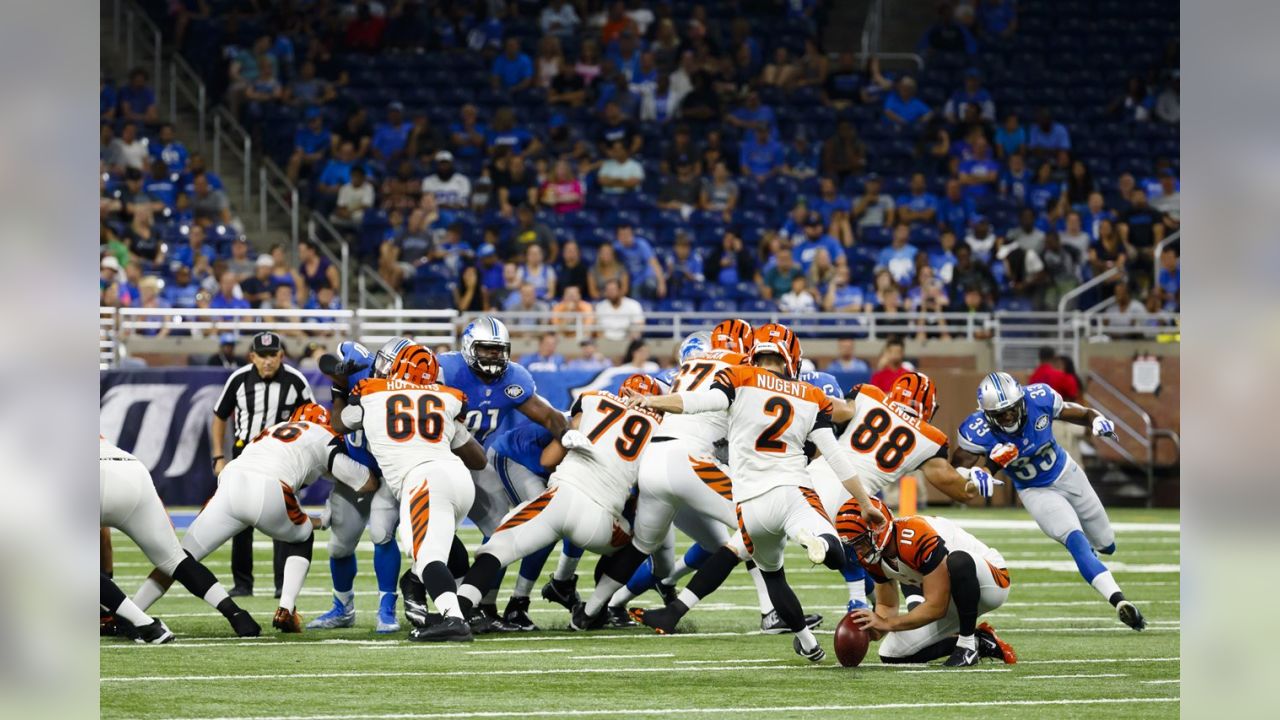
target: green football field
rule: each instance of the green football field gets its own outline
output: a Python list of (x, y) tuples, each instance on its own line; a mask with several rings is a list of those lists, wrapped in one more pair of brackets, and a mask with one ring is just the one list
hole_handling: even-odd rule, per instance
[[(830, 651), (831, 632), (844, 609), (846, 594), (840, 574), (809, 565), (798, 547), (789, 549), (786, 574), (806, 608), (827, 617), (818, 634), (828, 648), (828, 659), (815, 666), (793, 654), (790, 636), (761, 636), (753, 586), (742, 570), (687, 617), (678, 636), (657, 636), (646, 628), (570, 633), (567, 612), (534, 596), (533, 615), (542, 632), (483, 636), (469, 644), (425, 645), (373, 632), (377, 596), (367, 540), (360, 548), (357, 628), (282, 636), (271, 629), (269, 539), (257, 534), (256, 567), (259, 596), (241, 601), (264, 626), (264, 637), (240, 641), (218, 613), (177, 586), (152, 609), (179, 637), (166, 646), (142, 646), (107, 638), (100, 645), (102, 718), (652, 718), (656, 717), (843, 718), (851, 717), (1114, 718), (1177, 717), (1179, 710), (1179, 540), (1177, 511), (1111, 510), (1120, 549), (1108, 562), (1128, 597), (1141, 606), (1150, 627), (1138, 634), (1120, 624), (1109, 605), (1081, 580), (1065, 550), (1039, 533), (1020, 510), (945, 510), (1009, 560), (1012, 579), (1010, 602), (985, 617), (1018, 652), (1018, 665), (985, 663), (974, 669), (880, 665), (873, 645), (862, 667), (842, 669)], [(331, 604), (324, 532), (298, 607), (307, 621)], [(114, 536), (116, 581), (131, 595), (151, 568), (139, 550), (118, 531)], [(206, 561), (229, 585), (229, 545)], [(593, 560), (587, 557), (580, 568), (580, 591), (588, 588)], [(516, 576), (514, 567), (507, 575), (501, 607)], [(481, 540), (476, 530), (462, 531), (471, 547)], [(658, 597), (650, 592), (636, 601), (651, 607)]]

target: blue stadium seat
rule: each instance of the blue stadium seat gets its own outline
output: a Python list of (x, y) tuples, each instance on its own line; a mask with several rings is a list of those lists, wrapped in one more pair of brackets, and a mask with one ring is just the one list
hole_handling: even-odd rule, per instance
[(695, 306), (693, 300), (670, 298), (659, 301), (656, 306), (657, 312), (677, 312), (686, 313), (695, 311)]
[(777, 308), (772, 300), (760, 299), (753, 300), (744, 300), (739, 302), (739, 311), (745, 313), (763, 313), (772, 312)]
[(725, 298), (718, 298), (705, 300), (699, 304), (699, 311), (701, 312), (714, 314), (720, 317), (731, 315), (738, 312), (738, 304), (733, 300)]

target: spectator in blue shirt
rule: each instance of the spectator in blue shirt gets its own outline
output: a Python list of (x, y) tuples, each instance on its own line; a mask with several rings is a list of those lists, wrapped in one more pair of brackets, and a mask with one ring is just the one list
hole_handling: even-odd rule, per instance
[(238, 283), (238, 279), (234, 272), (227, 270), (220, 275), (218, 284), (219, 288), (210, 301), (210, 308), (217, 309), (250, 309), (250, 303), (243, 298)]
[(197, 256), (204, 255), (211, 265), (216, 259), (216, 252), (205, 241), (205, 229), (199, 225), (192, 225), (187, 228), (187, 244), (178, 246), (172, 251), (171, 260), (175, 263), (194, 268)]
[(640, 68), (642, 52), (634, 31), (629, 29), (621, 33), (616, 40), (608, 45), (606, 49), (606, 57), (613, 61), (616, 70), (626, 76), (629, 80), (634, 78)]
[(1026, 128), (1020, 125), (1019, 116), (1015, 113), (1009, 113), (995, 133), (995, 147), (997, 157), (1003, 159), (1024, 152), (1027, 144), (1027, 133)]
[(856, 357), (855, 339), (846, 337), (837, 340), (837, 355), (823, 370), (828, 373), (864, 373), (869, 375), (871, 371), (867, 362), (861, 358)]
[(949, 229), (957, 233), (968, 230), (971, 219), (976, 213), (974, 202), (972, 198), (964, 194), (958, 180), (952, 179), (947, 181), (943, 199), (939, 202), (938, 217), (940, 229)]
[(294, 136), (294, 149), (287, 166), (286, 173), (291, 182), (296, 184), (299, 177), (305, 173), (309, 177), (323, 160), (331, 145), (332, 137), (325, 125), (325, 120), (322, 111), (315, 106), (305, 110), (305, 124), (298, 127)]
[(1063, 195), (1062, 183), (1053, 178), (1053, 166), (1046, 160), (1037, 169), (1035, 179), (1027, 188), (1027, 205), (1035, 210), (1038, 214), (1046, 216), (1051, 220), (1057, 220)]
[(865, 293), (862, 287), (851, 282), (850, 270), (847, 264), (843, 264), (836, 267), (834, 276), (823, 294), (822, 303), (822, 309), (827, 312), (859, 313), (863, 311), (866, 303)]
[(1100, 226), (1103, 221), (1115, 221), (1116, 213), (1105, 207), (1105, 198), (1100, 192), (1094, 192), (1088, 197), (1086, 210), (1081, 216), (1082, 229), (1089, 235), (1093, 242), (1098, 242), (1100, 235)]
[[(318, 288), (304, 305), (302, 309), (311, 310), (342, 310), (341, 300), (337, 297), (334, 289), (326, 285)], [(306, 318), (306, 322), (319, 323), (332, 323), (337, 322), (337, 316), (316, 316)]]
[(785, 148), (778, 140), (771, 138), (768, 128), (756, 126), (740, 146), (740, 158), (739, 163), (743, 173), (763, 182), (781, 170), (785, 161)]
[(993, 196), (999, 176), (999, 166), (990, 156), (990, 147), (984, 136), (978, 134), (973, 140), (970, 159), (962, 161), (959, 165), (959, 178), (966, 195), (974, 199), (975, 204)]
[(983, 0), (978, 9), (978, 27), (980, 35), (985, 42), (993, 42), (997, 40), (1006, 40), (1013, 36), (1017, 29), (1017, 15), (1016, 0)]
[(1180, 262), (1178, 251), (1170, 245), (1164, 248), (1159, 259), (1159, 266), (1156, 279), (1163, 310), (1173, 312), (1177, 312), (1180, 308)]
[(814, 261), (819, 249), (825, 249), (833, 262), (839, 264), (839, 260), (845, 257), (844, 251), (838, 240), (826, 233), (826, 227), (821, 214), (816, 211), (810, 211), (806, 219), (803, 232), (795, 242), (792, 249), (792, 254), (801, 271), (807, 273), (810, 267)]
[(941, 233), (939, 237), (940, 250), (929, 255), (929, 264), (934, 270), (936, 275), (945, 284), (950, 284), (953, 276), (953, 271), (957, 261), (955, 253), (955, 248), (957, 241), (957, 237), (955, 233), (949, 230)]
[(193, 278), (191, 268), (186, 265), (180, 265), (174, 272), (173, 280), (166, 284), (162, 292), (162, 297), (172, 308), (196, 308), (197, 296), (201, 290), (200, 285)]
[(887, 119), (901, 125), (914, 126), (927, 122), (933, 114), (929, 106), (916, 96), (917, 85), (915, 80), (909, 76), (905, 76), (898, 81), (895, 91), (886, 97), (884, 105), (884, 114)]
[(540, 335), (537, 351), (522, 356), (518, 362), (531, 372), (557, 372), (565, 366), (565, 357), (558, 352), (558, 335), (552, 331)]
[(508, 106), (496, 110), (486, 137), (490, 155), (495, 155), (499, 148), (507, 148), (512, 156), (518, 156), (526, 158), (537, 155), (543, 149), (539, 139), (525, 127), (518, 126), (514, 110)]
[(113, 80), (104, 75), (100, 79), (100, 119), (104, 121), (114, 120), (117, 114), (118, 104), (118, 99), (117, 90)]
[(1003, 197), (1014, 199), (1019, 205), (1025, 205), (1027, 201), (1027, 191), (1034, 179), (1030, 170), (1026, 167), (1024, 157), (1020, 152), (1008, 156), (1008, 165), (1001, 175), (999, 186), (999, 194)]
[(341, 143), (335, 156), (327, 162), (316, 181), (316, 188), (319, 193), (336, 195), (341, 186), (349, 182), (351, 170), (355, 164), (355, 151), (354, 146), (351, 142), (347, 141)]
[(397, 101), (388, 104), (386, 121), (376, 124), (371, 143), (372, 156), (386, 168), (389, 168), (404, 154), (412, 127), (412, 123), (405, 119), (403, 104)]
[(171, 174), (163, 161), (157, 159), (152, 162), (149, 176), (145, 179), (141, 187), (142, 191), (148, 196), (163, 203), (170, 210), (176, 209), (178, 194), (178, 187), (174, 179), (175, 175)]
[(150, 144), (148, 149), (152, 157), (164, 162), (170, 173), (179, 174), (186, 170), (189, 153), (186, 147), (180, 142), (175, 139), (173, 125), (166, 123), (160, 126), (156, 141)]
[(917, 223), (934, 224), (937, 220), (939, 202), (937, 197), (927, 191), (926, 179), (923, 173), (914, 173), (911, 178), (909, 185), (909, 192), (899, 197), (896, 204), (896, 213), (898, 221), (912, 224)]
[(1051, 114), (1047, 108), (1042, 108), (1037, 115), (1037, 122), (1029, 129), (1027, 146), (1030, 153), (1033, 157), (1050, 158), (1056, 156), (1059, 151), (1070, 151), (1071, 145), (1069, 134), (1065, 126), (1054, 121)]
[(491, 243), (484, 243), (476, 250), (477, 266), (480, 273), (481, 284), (487, 298), (488, 306), (493, 307), (499, 306), (506, 290), (506, 282), (504, 274), (504, 267), (499, 258), (495, 246)]
[(966, 8), (971, 13), (973, 9), (965, 5), (958, 9), (950, 1), (938, 4), (938, 21), (928, 28), (917, 45), (917, 50), (922, 54), (927, 54), (931, 51), (947, 53), (966, 53), (971, 55), (978, 53), (978, 42), (966, 27), (957, 21), (956, 14)]
[(840, 195), (835, 181), (832, 177), (824, 177), (819, 180), (819, 196), (808, 201), (808, 207), (821, 215), (824, 225), (830, 226), (836, 213), (850, 214), (852, 210), (852, 204), (847, 196)]
[(672, 254), (665, 263), (666, 267), (666, 275), (670, 293), (679, 296), (682, 287), (689, 283), (700, 282), (704, 280), (702, 256), (693, 248), (692, 239), (686, 231), (678, 230), (676, 236)]
[(881, 250), (877, 258), (876, 269), (887, 269), (897, 283), (904, 286), (912, 281), (915, 271), (915, 258), (918, 250), (908, 242), (910, 237), (910, 226), (905, 223), (901, 223), (894, 227), (891, 246)]
[(975, 68), (966, 69), (964, 76), (963, 87), (955, 91), (944, 106), (944, 116), (949, 123), (956, 123), (965, 117), (965, 108), (972, 105), (977, 108), (979, 117), (983, 123), (994, 124), (996, 117), (996, 110), (994, 101), (991, 95), (982, 85), (981, 72)]
[(197, 176), (203, 175), (211, 189), (220, 191), (224, 189), (223, 183), (218, 175), (211, 170), (206, 168), (203, 156), (198, 152), (191, 152), (187, 162), (187, 171), (179, 181), (183, 193), (189, 196), (194, 193), (194, 181)]
[(796, 133), (790, 146), (788, 146), (784, 162), (783, 174), (796, 179), (803, 180), (813, 177), (818, 173), (821, 166), (821, 143), (811, 142), (805, 133)]
[(655, 253), (648, 240), (636, 236), (632, 227), (628, 222), (622, 221), (617, 223), (615, 233), (617, 254), (627, 270), (630, 280), (631, 296), (662, 299), (667, 293), (665, 278)]
[(743, 106), (732, 111), (726, 119), (726, 123), (744, 131), (762, 128), (768, 130), (771, 136), (776, 135), (776, 117), (774, 111), (769, 107), (762, 104), (758, 93), (753, 91), (748, 94)]
[(128, 84), (117, 92), (118, 106), (118, 117), (124, 120), (152, 125), (158, 121), (158, 112), (155, 93), (147, 84), (149, 76), (146, 70), (137, 68), (130, 72)]
[(504, 52), (494, 60), (492, 67), (492, 80), (493, 88), (498, 91), (517, 92), (532, 86), (535, 74), (532, 59), (526, 54), (522, 52), (518, 38), (513, 37), (506, 40), (504, 46)]

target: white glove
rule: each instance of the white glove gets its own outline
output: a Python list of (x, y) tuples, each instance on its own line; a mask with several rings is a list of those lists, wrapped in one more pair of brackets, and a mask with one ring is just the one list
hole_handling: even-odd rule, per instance
[(331, 521), (331, 509), (327, 502), (319, 516), (319, 529), (329, 529)]
[(578, 448), (588, 447), (592, 444), (586, 435), (575, 429), (570, 428), (564, 432), (560, 439), (561, 444), (568, 450), (572, 450)]
[(984, 498), (991, 498), (996, 487), (1004, 484), (1002, 481), (990, 475), (985, 469), (975, 467), (973, 468), (963, 468), (956, 470), (960, 475), (968, 480), (967, 490), (970, 484), (978, 495)]
[(1091, 429), (1094, 436), (1108, 437), (1112, 439), (1119, 439), (1115, 432), (1115, 427), (1113, 422), (1100, 415), (1093, 420)]

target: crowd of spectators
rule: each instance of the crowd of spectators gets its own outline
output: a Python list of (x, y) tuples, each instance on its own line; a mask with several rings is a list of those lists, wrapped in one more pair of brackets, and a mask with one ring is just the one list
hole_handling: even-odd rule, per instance
[[(1115, 308), (1178, 309), (1177, 248), (1154, 257), (1154, 248), (1179, 226), (1177, 135), (1179, 80), (1176, 35), (1151, 17), (1146, 54), (1102, 58), (1115, 65), (1097, 73), (1068, 46), (1024, 63), (1028, 39), (1040, 43), (1046, 22), (1065, 12), (1064, 33), (1108, 33), (1126, 10), (1112, 3), (981, 0), (944, 4), (919, 43), (926, 68), (918, 73), (824, 51), (819, 27), (830, 2), (725, 0), (712, 3), (490, 0), (482, 3), (356, 2), (277, 5), (220, 19), (179, 6), (174, 32), (220, 27), (228, 102), (307, 193), (307, 202), (349, 236), (362, 259), (417, 306), (551, 313), (561, 323), (589, 313), (622, 338), (654, 310), (912, 311), (941, 312), (1056, 308), (1057, 299), (1084, 280), (1118, 267), (1120, 281), (1094, 300), (1115, 295)], [(114, 167), (134, 167), (137, 123), (155, 122), (133, 79), (109, 106), (104, 85), (104, 154)], [(292, 286), (294, 303), (315, 303), (325, 275), (272, 262), (272, 292), (295, 269), (307, 278)], [(193, 191), (186, 205), (202, 207), (184, 227), (225, 221), (227, 209)], [(158, 261), (146, 240), (129, 236), (120, 264)], [(1079, 83), (1038, 93), (1030, 85), (1072, 73)], [(193, 279), (213, 292), (220, 256)], [(108, 142), (108, 119), (132, 119)], [(1102, 141), (1099, 126), (1123, 140)]]

